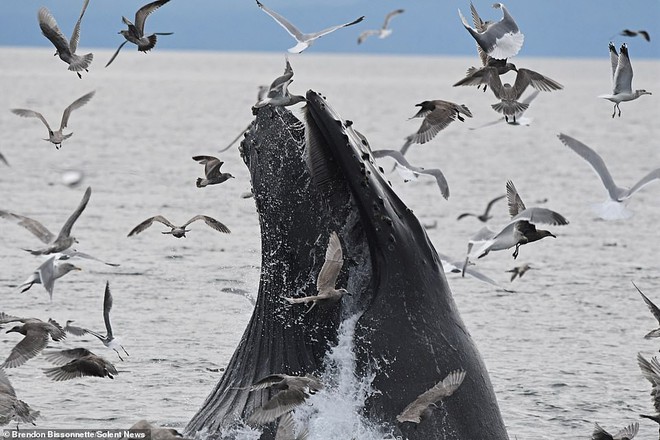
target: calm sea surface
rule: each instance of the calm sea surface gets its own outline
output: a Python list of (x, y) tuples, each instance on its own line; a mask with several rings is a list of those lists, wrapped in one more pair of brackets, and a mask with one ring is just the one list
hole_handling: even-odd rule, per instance
[[(146, 55), (125, 50), (108, 70), (103, 67), (111, 51), (96, 51), (91, 71), (80, 80), (50, 50), (0, 49), (1, 150), (12, 167), (0, 166), (0, 208), (37, 219), (56, 233), (79, 202), (87, 185), (93, 188), (92, 198), (73, 230), (79, 250), (122, 265), (116, 269), (93, 261), (76, 260), (81, 269), (57, 281), (52, 303), (40, 285), (21, 295), (16, 288), (42, 261), (20, 249), (36, 247), (40, 242), (20, 226), (0, 219), (0, 310), (14, 315), (66, 321), (104, 332), (102, 314), (103, 288), (108, 279), (114, 296), (113, 327), (130, 355), (122, 362), (96, 339), (70, 337), (57, 347), (85, 346), (115, 363), (120, 373), (114, 380), (93, 378), (53, 383), (42, 372), (51, 365), (40, 357), (7, 372), (20, 398), (42, 413), (38, 428), (127, 428), (140, 418), (181, 428), (185, 426), (220, 377), (239, 340), (253, 308), (248, 298), (257, 292), (260, 260), (259, 224), (253, 201), (239, 196), (250, 188), (249, 175), (236, 148), (216, 154), (249, 123), (258, 85), (269, 83), (283, 72), (284, 58), (281, 54), (180, 53), (157, 50)], [(389, 177), (400, 196), (426, 224), (438, 223), (428, 232), (438, 251), (462, 259), (468, 238), (482, 226), (474, 217), (455, 221), (460, 212), (482, 210), (489, 199), (504, 193), (506, 180), (512, 179), (528, 207), (540, 203), (567, 216), (570, 225), (551, 228), (557, 237), (522, 247), (515, 263), (510, 251), (493, 252), (476, 266), (512, 292), (450, 274), (449, 283), (463, 317), (486, 362), (511, 439), (589, 438), (595, 420), (611, 431), (639, 419), (641, 440), (657, 437), (657, 424), (639, 418), (638, 413), (653, 413), (649, 386), (636, 365), (637, 352), (650, 356), (660, 348), (658, 341), (645, 341), (642, 336), (657, 325), (630, 281), (660, 305), (660, 236), (657, 225), (660, 214), (660, 184), (645, 187), (628, 205), (636, 214), (626, 221), (597, 221), (589, 206), (606, 199), (604, 188), (587, 163), (558, 141), (556, 135), (563, 131), (599, 151), (619, 184), (629, 186), (660, 164), (660, 102), (655, 94), (621, 106), (622, 118), (611, 119), (612, 104), (595, 96), (611, 91), (608, 53), (594, 60), (516, 58), (516, 64), (541, 72), (565, 85), (564, 91), (540, 94), (525, 115), (535, 119), (530, 127), (497, 126), (468, 130), (499, 117), (489, 106), (497, 101), (490, 91), (451, 87), (477, 58), (335, 56), (310, 53), (290, 57), (296, 76), (290, 90), (300, 95), (310, 88), (323, 93), (338, 112), (368, 138), (373, 149), (399, 148), (404, 137), (418, 128), (419, 120), (408, 120), (416, 111), (415, 104), (428, 99), (444, 99), (468, 105), (475, 118), (453, 123), (428, 144), (413, 146), (408, 156), (412, 164), (443, 169), (452, 192), (448, 201), (442, 199), (433, 179), (425, 177), (405, 184), (395, 172)], [(68, 128), (75, 134), (58, 150), (43, 140), (47, 131), (37, 119), (21, 119), (9, 112), (10, 107), (39, 110), (56, 127), (67, 104), (94, 89), (94, 99), (72, 114)], [(179, 224), (200, 213), (225, 222), (232, 234), (219, 234), (198, 221), (184, 240), (162, 235), (159, 223), (134, 238), (125, 236), (139, 222), (158, 213)], [(218, 155), (236, 179), (201, 190), (194, 186), (203, 169), (190, 156)], [(660, 93), (660, 62), (634, 60), (634, 87)], [(62, 185), (61, 174), (67, 170), (82, 170), (86, 177), (77, 189)], [(510, 284), (505, 270), (526, 262), (536, 269)], [(19, 335), (0, 333), (0, 359), (20, 340)], [(492, 228), (508, 221), (505, 201), (494, 206)]]

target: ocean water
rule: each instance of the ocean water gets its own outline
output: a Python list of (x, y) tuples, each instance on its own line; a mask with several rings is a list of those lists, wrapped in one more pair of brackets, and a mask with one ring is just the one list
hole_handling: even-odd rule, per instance
[[(91, 70), (80, 80), (48, 49), (0, 49), (1, 150), (12, 167), (0, 166), (0, 209), (36, 218), (56, 233), (90, 185), (93, 191), (90, 202), (74, 228), (79, 250), (122, 265), (116, 269), (93, 261), (77, 260), (81, 269), (57, 281), (52, 303), (40, 285), (21, 295), (16, 288), (41, 262), (21, 249), (37, 246), (38, 240), (22, 228), (0, 218), (0, 310), (13, 315), (56, 319), (103, 331), (102, 307), (104, 283), (109, 280), (114, 297), (113, 329), (130, 355), (123, 362), (94, 338), (70, 338), (56, 347), (84, 346), (114, 362), (120, 373), (114, 380), (93, 378), (53, 383), (41, 371), (50, 366), (41, 356), (7, 372), (19, 397), (41, 412), (38, 428), (127, 428), (140, 418), (183, 429), (219, 379), (250, 316), (259, 278), (260, 246), (258, 220), (253, 201), (239, 196), (250, 188), (249, 175), (236, 149), (217, 153), (249, 123), (258, 85), (270, 83), (285, 68), (282, 54), (234, 53), (123, 52), (108, 70), (102, 67), (112, 52), (97, 50)], [(558, 236), (522, 247), (516, 262), (509, 251), (495, 252), (478, 261), (477, 268), (501, 283), (505, 290), (455, 275), (447, 277), (462, 317), (484, 357), (511, 439), (588, 438), (596, 420), (610, 432), (639, 419), (641, 439), (654, 438), (658, 427), (637, 414), (653, 412), (649, 384), (641, 375), (635, 359), (638, 352), (650, 357), (660, 347), (642, 336), (657, 324), (630, 282), (634, 281), (651, 299), (660, 303), (659, 231), (660, 187), (656, 182), (635, 195), (629, 205), (635, 216), (623, 221), (597, 221), (589, 205), (606, 200), (606, 192), (588, 164), (556, 139), (559, 132), (570, 134), (600, 152), (618, 184), (629, 185), (660, 164), (660, 105), (656, 94), (622, 105), (622, 117), (611, 118), (612, 104), (595, 96), (610, 92), (610, 64), (607, 55), (597, 59), (515, 59), (516, 65), (536, 70), (564, 84), (564, 91), (540, 94), (525, 115), (535, 119), (530, 127), (498, 126), (469, 130), (499, 117), (489, 106), (496, 102), (491, 92), (451, 87), (477, 58), (316, 55), (312, 52), (290, 58), (296, 75), (290, 91), (301, 95), (309, 88), (322, 92), (337, 111), (367, 137), (373, 149), (396, 148), (419, 126), (414, 105), (426, 99), (443, 99), (466, 104), (475, 117), (452, 124), (428, 144), (411, 147), (410, 163), (444, 170), (452, 196), (444, 201), (431, 177), (404, 184), (395, 172), (389, 178), (399, 194), (425, 224), (438, 223), (428, 233), (438, 251), (461, 259), (469, 237), (482, 226), (474, 217), (455, 221), (461, 211), (479, 212), (491, 198), (504, 193), (506, 180), (512, 179), (528, 207), (540, 203), (565, 215), (571, 224), (550, 229)], [(47, 134), (39, 120), (18, 118), (9, 108), (30, 108), (41, 112), (56, 127), (65, 106), (92, 89), (97, 93), (87, 106), (73, 112), (68, 127), (74, 134), (59, 150), (41, 139)], [(198, 214), (208, 214), (230, 227), (232, 234), (220, 234), (197, 222), (184, 240), (162, 235), (158, 223), (134, 238), (125, 236), (136, 224), (158, 213), (179, 224)], [(218, 155), (235, 178), (221, 185), (198, 189), (194, 183), (204, 169), (190, 157), (201, 154)], [(660, 92), (660, 62), (633, 59), (634, 87)], [(76, 189), (62, 185), (61, 176), (65, 170), (82, 170), (86, 178)], [(536, 268), (511, 284), (505, 270), (526, 262)], [(506, 224), (508, 213), (504, 201), (495, 205), (490, 227)], [(1, 332), (0, 357), (4, 357), (21, 338)]]

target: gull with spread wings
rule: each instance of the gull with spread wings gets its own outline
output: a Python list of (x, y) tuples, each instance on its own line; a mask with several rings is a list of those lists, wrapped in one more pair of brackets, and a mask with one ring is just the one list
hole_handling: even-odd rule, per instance
[(621, 111), (619, 105), (622, 102), (634, 100), (644, 95), (651, 95), (652, 93), (642, 89), (638, 89), (633, 92), (632, 87), (633, 72), (629, 57), (627, 45), (625, 43), (620, 46), (620, 54), (618, 54), (614, 45), (610, 41), (609, 46), (611, 64), (613, 89), (611, 94), (598, 95), (598, 97), (606, 99), (614, 103), (614, 110), (612, 116), (613, 119), (618, 111), (618, 116), (621, 117)]
[(369, 36), (377, 35), (379, 39), (383, 39), (387, 37), (392, 33), (392, 29), (388, 28), (390, 22), (392, 18), (404, 12), (404, 9), (397, 9), (392, 11), (386, 15), (383, 25), (380, 29), (370, 30), (363, 31), (358, 37), (357, 44), (362, 44)]
[(215, 219), (205, 215), (197, 215), (192, 218), (181, 226), (176, 226), (164, 217), (160, 215), (156, 215), (145, 220), (130, 231), (128, 237), (138, 234), (152, 225), (154, 221), (159, 222), (172, 229), (169, 231), (163, 231), (162, 234), (170, 234), (177, 238), (186, 238), (186, 233), (191, 231), (186, 229), (186, 227), (195, 221), (202, 220), (213, 229), (219, 232), (226, 233), (230, 233), (230, 230), (222, 223)]

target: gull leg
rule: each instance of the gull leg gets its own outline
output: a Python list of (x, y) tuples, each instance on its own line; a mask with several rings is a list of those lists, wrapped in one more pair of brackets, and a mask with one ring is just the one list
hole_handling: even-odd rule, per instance
[(515, 250), (513, 254), (514, 259), (517, 259), (518, 254), (520, 245), (520, 243), (517, 243), (516, 246)]
[(621, 114), (621, 111), (618, 103), (617, 102), (616, 107), (618, 110), (618, 115), (620, 118)]
[(616, 111), (617, 105), (615, 102), (614, 108), (613, 115), (612, 113), (612, 118), (614, 118), (616, 114)]
[(119, 355), (119, 351), (117, 349), (113, 349), (117, 354), (120, 360), (123, 361), (124, 361), (120, 354)]

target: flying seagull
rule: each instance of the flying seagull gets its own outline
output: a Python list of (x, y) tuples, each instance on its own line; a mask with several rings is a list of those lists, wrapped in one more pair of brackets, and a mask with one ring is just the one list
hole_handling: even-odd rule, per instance
[(650, 362), (643, 357), (639, 352), (637, 356), (638, 365), (640, 368), (643, 376), (651, 383), (652, 387), (651, 394), (655, 411), (655, 415), (640, 415), (640, 416), (654, 421), (660, 425), (660, 364), (655, 356), (653, 356)]
[(288, 90), (289, 84), (293, 81), (292, 78), (294, 73), (289, 61), (288, 57), (285, 53), (286, 64), (284, 74), (280, 76), (273, 81), (268, 89), (266, 96), (259, 100), (253, 107), (253, 114), (256, 114), (254, 110), (269, 104), (273, 106), (289, 106), (297, 103), (306, 101), (306, 97), (299, 95), (291, 95)]
[(93, 59), (92, 52), (82, 56), (76, 54), (77, 47), (79, 42), (81, 21), (89, 3), (89, 0), (84, 0), (81, 12), (72, 34), (70, 41), (68, 41), (59, 28), (54, 18), (50, 12), (46, 7), (41, 7), (38, 12), (38, 22), (44, 36), (56, 47), (56, 54), (65, 62), (69, 65), (68, 70), (75, 71), (79, 78), (82, 78), (80, 71), (87, 71)]
[(128, 30), (122, 30), (118, 32), (127, 40), (121, 44), (108, 62), (105, 67), (108, 67), (114, 60), (120, 51), (127, 42), (135, 44), (140, 52), (148, 52), (156, 45), (157, 39), (157, 35), (172, 35), (172, 32), (162, 33), (154, 33), (145, 37), (144, 28), (147, 17), (154, 11), (170, 1), (171, 0), (157, 0), (142, 7), (136, 12), (135, 19), (135, 24), (131, 23), (128, 19), (122, 16), (123, 23), (128, 26)]
[(91, 193), (91, 187), (88, 187), (81, 201), (75, 211), (69, 217), (56, 237), (52, 233), (38, 221), (22, 216), (5, 211), (0, 210), (0, 217), (14, 222), (31, 232), (47, 246), (36, 250), (27, 250), (34, 255), (44, 255), (61, 252), (65, 251), (78, 241), (75, 237), (71, 236), (71, 231), (74, 224), (82, 213), (90, 199)]
[(626, 209), (624, 203), (638, 191), (650, 183), (660, 178), (660, 167), (651, 171), (642, 178), (630, 189), (623, 187), (617, 186), (602, 158), (592, 149), (581, 142), (565, 134), (558, 134), (559, 140), (588, 162), (600, 178), (604, 185), (609, 195), (609, 200), (601, 204), (594, 207), (599, 216), (604, 219), (608, 220), (629, 218), (633, 213)]
[[(419, 111), (409, 119), (418, 118), (423, 118), (422, 124), (416, 133), (405, 138), (407, 147), (412, 143), (424, 144), (434, 138), (438, 133), (449, 125), (453, 121), (457, 119), (464, 123), (464, 119), (461, 114), (468, 117), (472, 117), (470, 110), (464, 105), (442, 100), (432, 100), (416, 104), (417, 107), (421, 107)], [(404, 145), (400, 153), (405, 154), (408, 148)]]
[(475, 130), (498, 124), (498, 123), (503, 122), (510, 126), (529, 126), (533, 122), (533, 118), (529, 118), (524, 116), (524, 115), (532, 101), (539, 95), (540, 91), (535, 89), (522, 100), (521, 103), (525, 108), (523, 111), (515, 113), (512, 118), (507, 116), (503, 116), (496, 120), (485, 123), (477, 127), (469, 127), (470, 130)]
[(191, 158), (205, 166), (205, 178), (197, 178), (196, 185), (199, 188), (205, 187), (209, 185), (219, 184), (224, 182), (230, 178), (234, 178), (234, 176), (229, 173), (222, 173), (220, 169), (224, 163), (217, 158), (212, 156), (195, 156)]
[(449, 188), (445, 177), (440, 169), (427, 169), (420, 167), (416, 167), (410, 164), (400, 152), (396, 150), (373, 150), (372, 154), (374, 158), (390, 157), (396, 161), (398, 165), (397, 170), (404, 178), (407, 181), (416, 179), (417, 175), (422, 174), (429, 175), (435, 178), (438, 186), (442, 195), (447, 200), (449, 196)]
[(410, 422), (418, 424), (423, 420), (431, 416), (432, 412), (432, 408), (437, 408), (436, 402), (444, 398), (451, 396), (459, 387), (462, 383), (466, 375), (465, 370), (456, 370), (449, 373), (446, 377), (431, 388), (420, 395), (412, 402), (396, 417), (398, 422), (402, 423), (406, 422)]
[(516, 55), (520, 50), (523, 44), (524, 36), (520, 31), (515, 21), (508, 11), (502, 3), (495, 3), (492, 7), (502, 9), (503, 17), (500, 21), (487, 23), (484, 30), (480, 31), (471, 27), (459, 9), (459, 15), (465, 28), (472, 36), (487, 56), (497, 59), (503, 60)]
[(16, 393), (7, 376), (4, 370), (0, 367), (0, 425), (5, 425), (12, 421), (35, 424), (35, 419), (40, 416), (40, 411), (35, 411), (30, 408), (28, 404), (18, 399)]
[(650, 42), (650, 35), (647, 31), (643, 30), (641, 30), (635, 31), (627, 29), (623, 29), (625, 30), (621, 31), (620, 35), (628, 37), (633, 37), (640, 36), (644, 38), (647, 42)]
[(56, 341), (60, 341), (66, 338), (66, 335), (62, 328), (56, 321), (49, 319), (47, 323), (35, 318), (21, 318), (5, 314), (4, 312), (0, 312), (0, 324), (12, 322), (20, 322), (24, 324), (12, 327), (5, 333), (16, 332), (21, 334), (25, 337), (13, 348), (1, 367), (6, 368), (11, 368), (20, 366), (40, 353), (48, 345), (49, 337)]
[(594, 430), (592, 434), (592, 440), (632, 440), (638, 432), (639, 427), (639, 423), (635, 422), (622, 429), (613, 435), (610, 434), (606, 431), (596, 422), (595, 425)]
[(638, 89), (633, 92), (632, 87), (633, 72), (629, 57), (627, 46), (625, 43), (620, 46), (620, 55), (618, 55), (614, 45), (611, 41), (609, 47), (611, 63), (613, 89), (611, 94), (600, 95), (597, 97), (606, 99), (614, 103), (614, 111), (611, 118), (614, 118), (618, 109), (618, 116), (621, 117), (621, 111), (619, 105), (622, 102), (634, 100), (644, 95), (651, 95), (652, 93), (642, 89)]
[(533, 269), (529, 263), (525, 263), (523, 264), (515, 267), (505, 272), (512, 273), (512, 275), (510, 281), (513, 282), (516, 277), (521, 278), (528, 270)]
[[(438, 253), (443, 268), (444, 274), (455, 273), (463, 273), (463, 261), (457, 261), (448, 256)], [(484, 274), (470, 267), (466, 267), (463, 276), (468, 275), (478, 280), (499, 288), (505, 290), (501, 285), (491, 278)]]
[(457, 218), (458, 221), (466, 217), (471, 216), (475, 217), (482, 222), (485, 223), (492, 217), (489, 213), (493, 205), (498, 201), (506, 197), (506, 195), (501, 195), (489, 201), (483, 214), (479, 214), (479, 215), (467, 212), (460, 214)]
[(377, 35), (379, 39), (383, 39), (389, 36), (393, 31), (389, 28), (388, 28), (390, 20), (394, 17), (404, 12), (404, 9), (398, 9), (393, 11), (392, 11), (386, 15), (384, 22), (381, 28), (376, 30), (367, 30), (362, 32), (359, 36), (357, 42), (358, 45), (362, 43), (369, 37), (373, 35)]
[(320, 379), (310, 374), (303, 376), (294, 376), (283, 374), (273, 374), (262, 379), (251, 386), (250, 390), (253, 391), (270, 388), (279, 391), (262, 406), (256, 409), (248, 418), (248, 423), (255, 425), (262, 425), (271, 422), (305, 402), (309, 395), (315, 393), (324, 387)]
[(59, 130), (53, 131), (44, 117), (41, 113), (27, 109), (11, 109), (11, 112), (22, 117), (32, 117), (40, 119), (44, 124), (48, 130), (49, 138), (44, 140), (49, 141), (55, 145), (57, 150), (60, 148), (63, 141), (71, 137), (73, 133), (63, 134), (63, 129), (67, 127), (71, 112), (85, 105), (94, 96), (95, 90), (79, 98), (72, 103), (64, 110), (60, 125)]
[(317, 305), (333, 304), (339, 301), (348, 291), (342, 288), (338, 289), (335, 287), (338, 276), (343, 265), (343, 255), (341, 243), (336, 232), (333, 231), (330, 235), (323, 265), (318, 275), (316, 285), (318, 293), (317, 295), (296, 298), (286, 297), (284, 299), (291, 304), (306, 304), (311, 302), (312, 304), (306, 312), (307, 314)]
[(163, 231), (162, 234), (170, 234), (177, 238), (186, 238), (185, 234), (190, 231), (185, 228), (195, 221), (202, 220), (210, 227), (219, 232), (230, 233), (230, 230), (225, 225), (211, 217), (204, 215), (197, 215), (191, 218), (191, 219), (181, 226), (176, 226), (164, 217), (160, 215), (156, 215), (145, 220), (130, 231), (128, 237), (138, 234), (152, 225), (154, 221), (159, 222), (172, 229), (169, 231)]
[(71, 271), (75, 270), (80, 271), (80, 268), (68, 262), (60, 262), (59, 255), (52, 255), (34, 271), (27, 280), (18, 287), (21, 292), (25, 292), (31, 288), (34, 284), (42, 284), (48, 293), (51, 301), (52, 301), (55, 280), (62, 277)]
[(84, 348), (73, 348), (49, 353), (44, 355), (45, 359), (59, 366), (53, 368), (45, 369), (44, 372), (48, 377), (55, 381), (63, 381), (85, 376), (106, 377), (113, 379), (113, 375), (119, 374), (114, 365), (101, 357)]
[(291, 36), (295, 38), (297, 42), (296, 46), (288, 49), (289, 53), (300, 53), (309, 47), (316, 39), (333, 32), (341, 28), (350, 26), (360, 22), (364, 19), (364, 15), (351, 22), (331, 27), (315, 33), (303, 33), (286, 19), (279, 14), (263, 5), (259, 0), (256, 0), (257, 5), (267, 14), (285, 29)]

